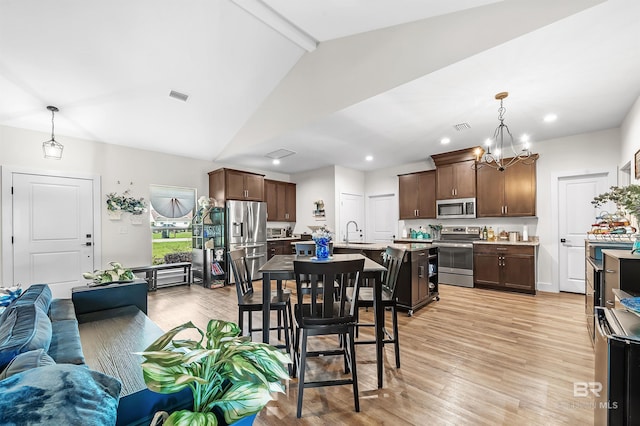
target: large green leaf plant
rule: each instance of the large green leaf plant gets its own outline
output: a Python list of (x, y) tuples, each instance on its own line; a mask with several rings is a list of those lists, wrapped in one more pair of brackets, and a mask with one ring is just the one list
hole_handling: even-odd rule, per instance
[[(192, 390), (194, 402), (193, 411), (183, 410), (172, 413), (163, 425), (207, 425), (230, 424), (242, 418), (259, 412), (272, 399), (272, 392), (284, 392), (283, 380), (290, 378), (285, 365), (291, 362), (288, 355), (267, 344), (252, 342), (249, 336), (240, 336), (241, 330), (235, 323), (218, 320), (210, 320), (205, 333), (191, 322), (178, 326), (161, 336), (142, 353), (143, 359), (142, 367), (145, 383), (150, 390), (165, 394), (178, 392), (188, 386)], [(176, 335), (191, 328), (200, 334), (200, 340), (176, 340)]]

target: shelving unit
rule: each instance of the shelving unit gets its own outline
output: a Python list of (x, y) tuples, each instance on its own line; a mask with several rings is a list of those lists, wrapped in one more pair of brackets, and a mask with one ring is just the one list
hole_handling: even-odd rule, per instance
[(192, 270), (194, 282), (209, 288), (221, 287), (225, 284), (227, 267), (225, 243), (225, 228), (224, 207), (212, 207), (197, 214), (192, 221)]

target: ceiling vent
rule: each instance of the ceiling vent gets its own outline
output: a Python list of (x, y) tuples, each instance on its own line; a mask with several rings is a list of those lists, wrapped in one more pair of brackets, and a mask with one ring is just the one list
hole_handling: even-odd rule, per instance
[(171, 90), (169, 95), (170, 97), (181, 101), (186, 102), (188, 98), (188, 95), (172, 90)]
[(460, 123), (453, 126), (457, 131), (461, 131), (466, 130), (471, 128), (470, 124), (469, 124), (465, 122), (464, 123)]
[(274, 159), (279, 159), (287, 157), (291, 155), (295, 154), (295, 152), (290, 150), (284, 149), (280, 149), (266, 154), (266, 158), (267, 157)]

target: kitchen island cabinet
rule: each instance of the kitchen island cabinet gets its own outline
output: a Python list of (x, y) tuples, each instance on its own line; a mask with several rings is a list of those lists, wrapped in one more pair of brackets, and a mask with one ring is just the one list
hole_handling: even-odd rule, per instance
[(535, 294), (536, 290), (536, 262), (535, 245), (523, 245), (491, 243), (474, 243), (473, 274), (475, 287), (514, 291)]
[[(438, 249), (428, 243), (417, 243), (413, 244), (388, 244), (393, 247), (405, 249), (406, 253), (398, 275), (397, 288), (398, 308), (407, 311), (409, 316), (413, 315), (414, 311), (423, 307), (434, 300), (439, 300), (438, 279)], [(382, 257), (386, 249), (387, 244), (348, 244), (336, 243), (334, 247), (334, 253), (360, 253), (381, 264), (383, 262)]]
[(436, 170), (400, 175), (398, 176), (399, 184), (399, 217), (401, 220), (408, 219), (425, 219), (436, 218), (436, 198), (435, 194), (436, 186)]
[[(538, 157), (537, 154), (528, 159), (514, 164), (503, 171), (498, 170), (488, 166), (482, 166), (476, 171), (477, 183), (477, 217), (513, 217), (536, 216), (536, 161)], [(510, 161), (506, 158), (505, 162)]]

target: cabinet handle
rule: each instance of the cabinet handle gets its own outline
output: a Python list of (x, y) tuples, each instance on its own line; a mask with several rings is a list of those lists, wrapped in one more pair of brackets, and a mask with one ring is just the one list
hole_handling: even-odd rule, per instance
[(607, 300), (606, 303), (606, 305), (610, 306), (614, 306), (616, 304), (612, 301)]
[(420, 278), (424, 278), (424, 266), (422, 265), (418, 267), (418, 277)]
[(504, 208), (504, 213), (505, 215), (508, 214), (508, 206), (505, 205)]
[(616, 270), (608, 269), (604, 271), (607, 273), (614, 273), (618, 272)]

